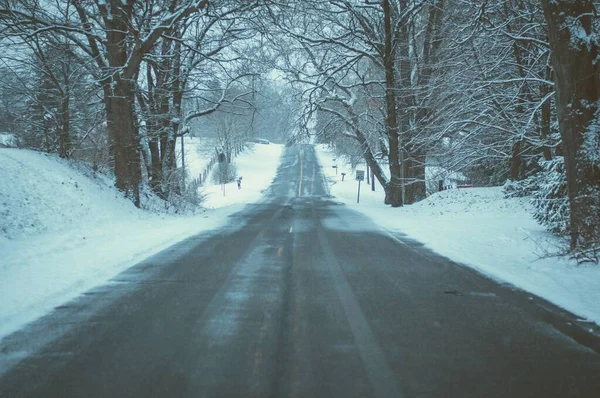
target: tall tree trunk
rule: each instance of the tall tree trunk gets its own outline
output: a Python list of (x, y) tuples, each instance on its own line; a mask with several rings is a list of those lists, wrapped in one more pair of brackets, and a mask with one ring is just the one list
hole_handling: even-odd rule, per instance
[[(180, 133), (181, 120), (183, 120), (182, 109), (182, 105), (184, 92), (184, 88), (181, 85), (177, 78), (174, 86), (171, 110), (174, 119), (170, 121), (171, 125), (171, 129), (174, 141), (174, 144)], [(185, 166), (183, 163), (185, 160), (183, 152), (182, 154), (182, 160), (180, 182), (176, 187), (177, 193), (182, 193), (182, 189), (185, 185)], [(172, 167), (174, 172), (177, 168), (175, 146), (173, 144), (173, 162)], [(180, 72), (177, 66), (175, 69), (178, 77)], [(181, 137), (183, 143), (183, 134)], [(182, 148), (183, 151), (183, 144)]]
[(371, 191), (375, 191), (375, 182), (374, 173), (372, 168), (370, 168), (371, 180)]
[(389, 142), (389, 158), (390, 181), (384, 185), (385, 197), (384, 203), (395, 207), (403, 206), (402, 183), (403, 185), (402, 176), (401, 163), (400, 140), (398, 128), (396, 95), (395, 56), (395, 46), (392, 28), (392, 12), (389, 0), (383, 0), (385, 38), (383, 60), (385, 72), (386, 129)]
[(117, 78), (110, 87), (106, 88), (111, 94), (105, 100), (108, 134), (109, 132), (111, 158), (114, 166), (116, 181), (116, 187), (132, 199), (136, 206), (140, 207), (141, 161), (139, 138), (137, 128), (137, 122), (134, 110), (134, 86), (131, 80), (121, 80)]
[(175, 140), (172, 127), (168, 93), (165, 86), (161, 83), (158, 93), (160, 103), (159, 114), (157, 116), (160, 120), (160, 135), (163, 184), (163, 191), (167, 194), (171, 191), (177, 191), (176, 187), (173, 183), (173, 175), (176, 169)]
[(65, 88), (66, 92), (61, 99), (60, 129), (59, 146), (59, 156), (62, 158), (69, 158), (70, 156), (71, 141), (70, 138), (70, 104), (69, 91), (68, 84)]
[[(400, 68), (401, 86), (408, 94), (402, 97), (402, 108), (400, 114), (400, 126), (406, 152), (403, 171), (405, 184), (404, 195), (404, 204), (410, 204), (423, 200), (426, 196), (426, 177), (425, 173), (427, 152), (423, 145), (413, 142), (413, 136), (411, 124), (411, 119), (414, 115), (414, 126), (426, 126), (430, 113), (427, 95), (419, 102), (413, 93), (415, 92), (411, 75), (413, 70), (410, 60), (410, 35), (409, 26), (406, 22), (398, 31), (399, 48), (401, 49)], [(434, 0), (429, 5), (427, 21), (423, 43), (423, 55), (420, 66), (419, 89), (426, 92), (430, 90), (429, 85), (434, 74), (442, 41), (441, 33), (445, 4), (445, 0)], [(407, 9), (407, 3), (403, 0), (402, 5), (403, 9)], [(410, 111), (417, 108), (416, 112)]]
[[(597, 126), (591, 126), (597, 122), (598, 102), (600, 98), (599, 65), (598, 61), (599, 51), (597, 43), (593, 38), (598, 32), (592, 31), (596, 12), (593, 0), (542, 0), (545, 17), (547, 22), (555, 81), (557, 114), (562, 141), (566, 172), (570, 209), (570, 242), (571, 250), (598, 242), (600, 230), (600, 167), (591, 152), (600, 153), (600, 133)], [(584, 142), (593, 148), (583, 148)]]
[[(426, 198), (426, 182), (425, 178), (426, 156), (426, 150), (422, 143), (414, 142), (413, 126), (424, 126), (429, 116), (430, 111), (428, 107), (426, 95), (419, 103), (416, 97), (414, 84), (412, 76), (413, 68), (410, 60), (412, 56), (410, 49), (411, 44), (410, 25), (406, 21), (399, 26), (396, 34), (396, 46), (400, 52), (399, 59), (400, 88), (406, 93), (401, 97), (401, 105), (399, 111), (399, 133), (402, 139), (400, 148), (405, 150), (403, 157), (402, 175), (404, 188), (404, 204), (411, 204)], [(418, 84), (426, 92), (435, 71), (435, 65), (438, 59), (438, 53), (442, 43), (441, 33), (445, 4), (444, 0), (436, 0), (429, 3), (428, 16), (423, 45), (423, 56), (419, 71), (420, 75)], [(408, 10), (407, 0), (401, 0), (400, 4), (402, 10)]]
[[(550, 132), (552, 112), (551, 107), (551, 102), (552, 101), (548, 100), (543, 103), (541, 107), (540, 126), (540, 138), (543, 143), (542, 148), (542, 153), (546, 161), (552, 160), (552, 152), (548, 143), (550, 139)], [(551, 92), (552, 88), (546, 85), (542, 86), (541, 95), (543, 99)], [(546, 77), (547, 80), (552, 80), (552, 75), (551, 68), (547, 66)]]
[(413, 204), (426, 198), (425, 170), (426, 152), (420, 149), (410, 149), (410, 158), (406, 159), (407, 183), (405, 186), (405, 204)]
[[(164, 198), (164, 195), (162, 189), (162, 164), (160, 154), (159, 144), (158, 137), (154, 135), (151, 135), (148, 141), (148, 144), (150, 152), (150, 187), (159, 197)], [(150, 129), (148, 124), (145, 124), (149, 134), (157, 134), (156, 132)]]
[[(135, 82), (134, 73), (130, 71), (130, 75), (126, 75), (122, 68), (127, 65), (130, 57), (129, 51), (128, 28), (132, 11), (131, 4), (125, 4), (116, 0), (111, 0), (110, 8), (112, 12), (111, 18), (106, 18), (106, 50), (108, 65), (108, 70), (104, 71), (107, 76), (103, 82), (104, 98), (106, 109), (107, 127), (109, 138), (109, 150), (114, 169), (116, 180), (116, 187), (132, 199), (136, 207), (140, 207), (140, 187), (142, 180), (141, 168), (142, 164), (137, 121), (135, 110)], [(76, 6), (84, 24), (87, 18), (81, 8)], [(136, 67), (131, 71), (138, 71)]]
[(145, 132), (150, 154), (150, 158), (146, 160), (146, 164), (150, 187), (155, 194), (164, 199), (165, 197), (162, 187), (163, 179), (159, 137), (160, 133), (160, 127), (156, 116), (157, 112), (157, 107), (156, 90), (152, 73), (152, 66), (148, 62), (146, 71), (147, 87), (147, 94), (145, 97), (139, 89), (136, 92), (137, 101), (141, 109), (145, 119)]
[(522, 141), (520, 139), (513, 143), (511, 157), (509, 162), (510, 174), (510, 179), (516, 182), (519, 178), (521, 173), (521, 149)]
[(62, 66), (60, 80), (64, 86), (61, 90), (57, 77), (56, 82), (60, 96), (61, 101), (60, 106), (60, 121), (59, 152), (59, 156), (63, 158), (69, 158), (70, 156), (71, 145), (70, 128), (70, 100), (71, 88), (70, 90), (71, 82), (71, 65), (72, 59), (69, 47), (66, 45), (67, 60)]

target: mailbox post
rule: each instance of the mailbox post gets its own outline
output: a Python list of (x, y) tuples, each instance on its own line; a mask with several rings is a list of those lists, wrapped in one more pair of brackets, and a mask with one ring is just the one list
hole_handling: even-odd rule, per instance
[(358, 188), (357, 199), (357, 203), (359, 203), (360, 199), (360, 189), (361, 181), (365, 180), (364, 179), (364, 170), (356, 170), (355, 177), (356, 175), (356, 179), (358, 182)]

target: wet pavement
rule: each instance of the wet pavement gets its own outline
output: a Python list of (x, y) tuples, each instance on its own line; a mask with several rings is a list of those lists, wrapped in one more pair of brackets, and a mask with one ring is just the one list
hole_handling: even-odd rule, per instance
[(365, 217), (330, 199), (312, 146), (287, 147), (277, 176), (264, 200), (233, 215), (226, 228), (197, 235), (181, 242), (116, 276), (110, 283), (91, 290), (0, 342), (0, 397), (461, 397), (600, 397), (600, 340), (578, 323), (576, 317), (532, 295), (498, 283), (430, 251), (405, 236), (389, 234)]

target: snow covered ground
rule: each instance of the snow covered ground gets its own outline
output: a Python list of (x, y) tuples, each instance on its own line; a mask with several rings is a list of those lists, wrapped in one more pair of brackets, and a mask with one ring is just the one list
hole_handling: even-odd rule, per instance
[(12, 147), (16, 146), (16, 140), (14, 135), (13, 134), (3, 133), (0, 132), (0, 147)]
[[(379, 183), (373, 193), (365, 182), (361, 183), (361, 203), (357, 204), (357, 182), (351, 167), (338, 160), (338, 175), (332, 166), (335, 155), (322, 146), (318, 146), (318, 152), (324, 173), (329, 177), (331, 194), (352, 208), (368, 216), (384, 228), (394, 233), (403, 233), (423, 243), (436, 252), (453, 260), (469, 266), (500, 281), (507, 282), (544, 298), (590, 321), (600, 324), (600, 265), (578, 265), (564, 258), (548, 257), (547, 253), (556, 251), (560, 242), (534, 221), (528, 210), (529, 204), (527, 198), (504, 198), (501, 188), (481, 188), (455, 189), (439, 192), (416, 204), (394, 209), (383, 204), (384, 193)], [(347, 173), (345, 181), (341, 181), (341, 172)], [(365, 170), (364, 166), (356, 167)]]
[[(94, 286), (104, 283), (121, 271), (191, 235), (224, 225), (228, 215), (240, 210), (244, 205), (258, 200), (275, 176), (283, 146), (272, 145), (255, 145), (235, 160), (238, 172), (243, 176), (242, 189), (238, 191), (235, 183), (227, 184), (224, 197), (219, 185), (203, 188), (207, 197), (203, 205), (207, 210), (193, 216), (176, 216), (152, 213), (135, 208), (131, 202), (121, 197), (108, 181), (90, 176), (75, 170), (65, 161), (53, 156), (27, 150), (0, 148), (0, 339), (8, 334)], [(201, 165), (203, 160), (193, 158), (198, 151), (185, 151), (192, 164)]]
[[(208, 185), (200, 190), (205, 195), (206, 199), (203, 206), (214, 209), (241, 203), (251, 203), (259, 200), (263, 194), (264, 189), (269, 186), (275, 176), (276, 169), (283, 146), (276, 144), (265, 145), (261, 144), (256, 144), (247, 149), (245, 153), (234, 159), (238, 177), (242, 177), (241, 189), (238, 190), (236, 183), (227, 184), (224, 193), (220, 185)], [(277, 162), (277, 164), (270, 163), (274, 158)]]
[[(184, 143), (186, 166), (186, 173), (189, 179), (196, 178), (203, 172), (211, 158), (215, 153), (217, 142), (215, 138), (184, 136)], [(178, 157), (177, 162), (181, 164), (181, 142), (178, 138), (176, 142), (176, 152)]]

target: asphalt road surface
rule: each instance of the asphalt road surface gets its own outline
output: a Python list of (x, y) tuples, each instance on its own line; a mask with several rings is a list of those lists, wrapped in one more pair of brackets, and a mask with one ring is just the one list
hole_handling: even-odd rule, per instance
[(264, 200), (232, 216), (226, 228), (190, 238), (116, 276), (108, 285), (99, 286), (0, 342), (0, 397), (345, 397), (485, 398), (494, 397), (600, 397), (600, 345), (597, 333), (571, 315), (532, 295), (497, 283), (433, 253), (402, 235), (393, 235), (331, 199), (311, 146), (287, 147), (277, 177)]

